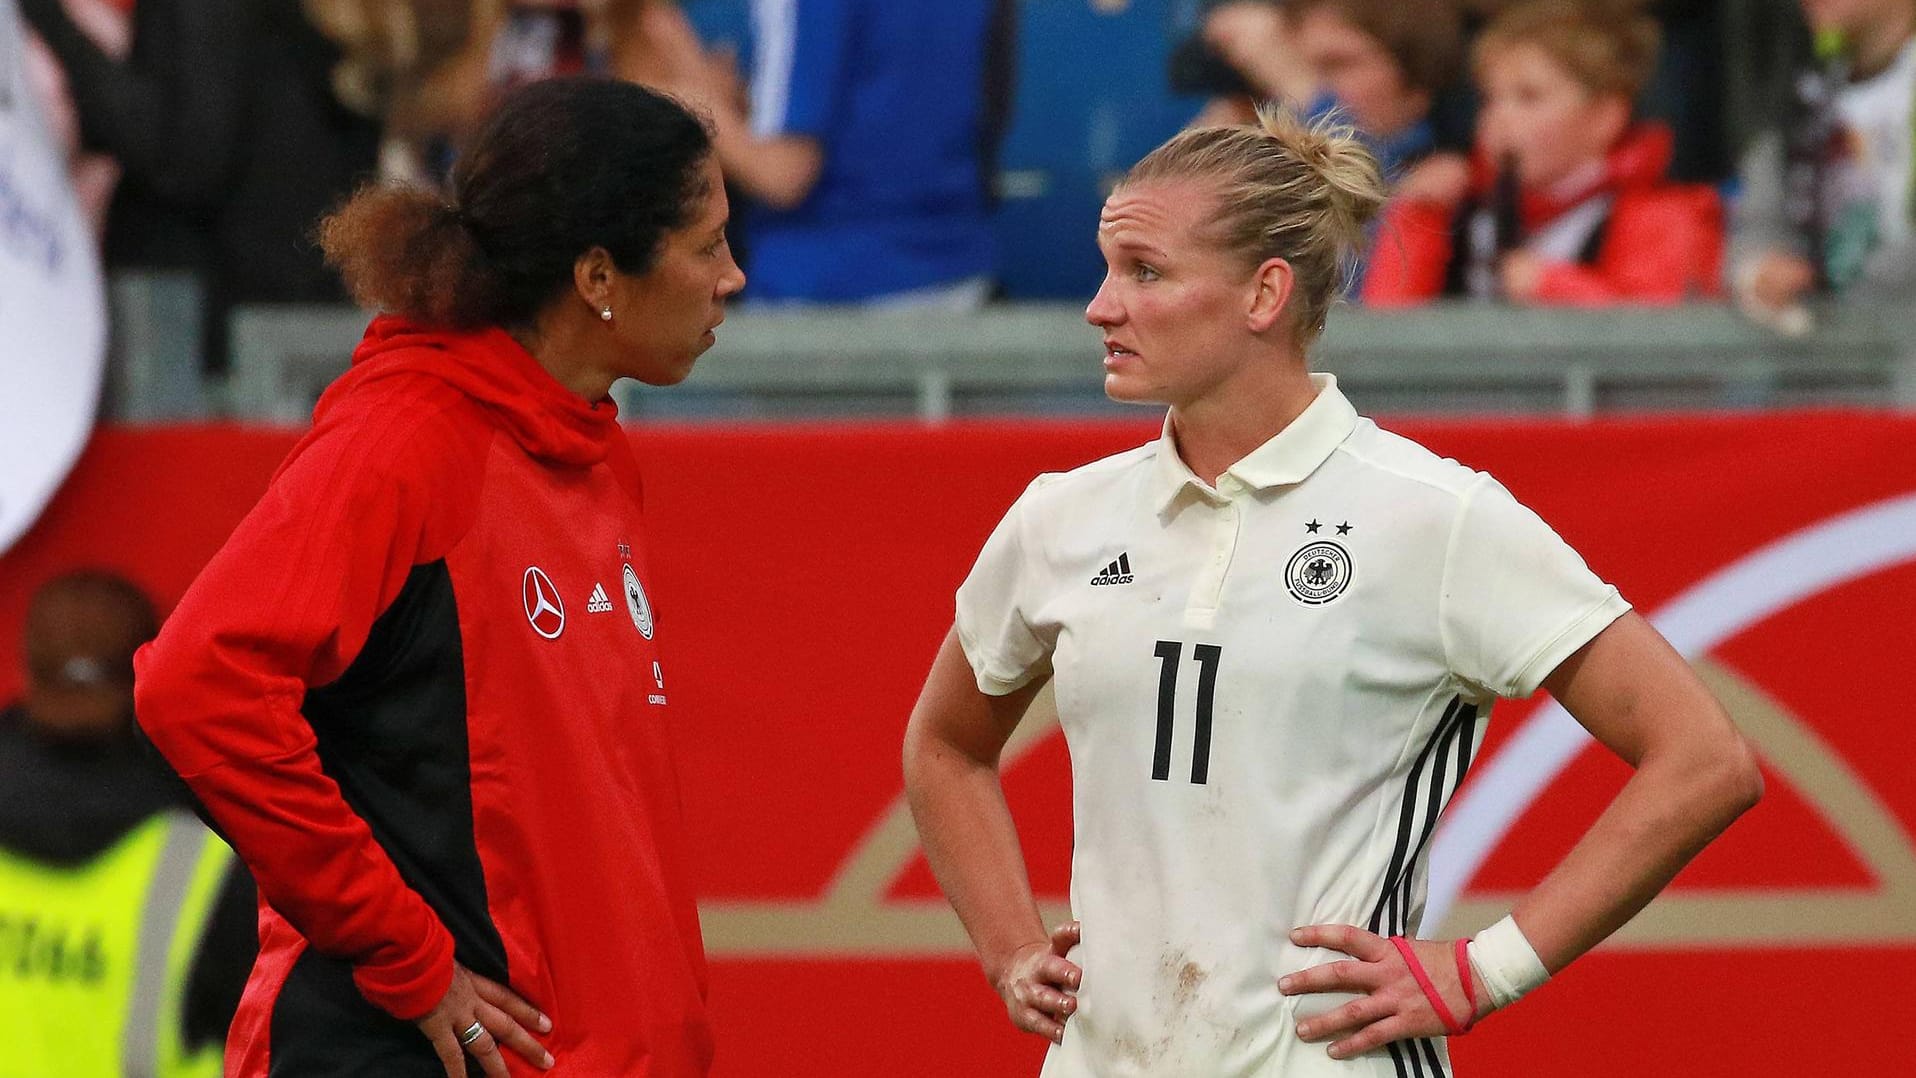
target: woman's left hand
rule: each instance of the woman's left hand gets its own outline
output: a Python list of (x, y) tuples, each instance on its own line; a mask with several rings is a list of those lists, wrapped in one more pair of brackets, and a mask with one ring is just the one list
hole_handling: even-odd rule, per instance
[(1525, 304), (1534, 300), (1541, 286), (1545, 265), (1542, 259), (1527, 251), (1515, 250), (1503, 255), (1498, 266), (1501, 283), (1506, 300)]
[(1441, 151), (1430, 154), (1411, 166), (1394, 187), (1392, 196), (1410, 201), (1425, 202), (1451, 209), (1461, 205), (1469, 195), (1471, 178), (1468, 160), (1462, 153)]
[[(1301, 947), (1326, 948), (1351, 956), (1351, 960), (1332, 962), (1305, 969), (1278, 979), (1279, 990), (1286, 996), (1325, 992), (1358, 993), (1364, 996), (1325, 1013), (1298, 1022), (1298, 1037), (1309, 1043), (1335, 1039), (1328, 1051), (1332, 1058), (1345, 1059), (1377, 1049), (1387, 1043), (1406, 1039), (1445, 1036), (1448, 1032), (1401, 955), (1388, 939), (1350, 925), (1316, 925), (1293, 930), (1290, 941)], [(1411, 947), (1452, 1014), (1467, 1022), (1489, 1010), (1489, 994), (1480, 981), (1474, 985), (1478, 1009), (1473, 1016), (1454, 958), (1454, 941), (1414, 940)]]

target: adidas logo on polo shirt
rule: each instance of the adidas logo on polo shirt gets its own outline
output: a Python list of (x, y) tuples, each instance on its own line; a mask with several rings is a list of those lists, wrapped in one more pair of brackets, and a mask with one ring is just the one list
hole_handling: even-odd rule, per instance
[(587, 609), (591, 613), (609, 612), (614, 609), (602, 584), (596, 584), (588, 600)]
[(1128, 552), (1124, 552), (1115, 560), (1093, 577), (1090, 582), (1094, 586), (1128, 584), (1133, 582), (1134, 578), (1128, 556)]

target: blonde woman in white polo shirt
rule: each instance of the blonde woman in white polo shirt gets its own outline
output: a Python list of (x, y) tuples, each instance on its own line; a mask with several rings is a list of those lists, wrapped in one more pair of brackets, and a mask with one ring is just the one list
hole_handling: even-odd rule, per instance
[[(1141, 161), (1105, 204), (1097, 237), (1110, 269), (1086, 316), (1105, 332), (1105, 388), (1112, 399), (1170, 405), (1161, 439), (1068, 473), (1040, 476), (1006, 514), (958, 594), (956, 622), (932, 668), (905, 738), (906, 785), (930, 861), (1017, 1026), (1052, 1039), (1044, 1078), (1331, 1076), (1438, 1078), (1449, 1073), (1443, 1036), (1512, 1001), (1620, 927), (1761, 792), (1752, 752), (1682, 659), (1544, 523), (1493, 480), (1377, 428), (1306, 362), (1340, 277), (1384, 195), (1374, 161), (1345, 133), (1269, 113), (1260, 127), (1198, 129), (1181, 134)], [(1481, 741), (1492, 701), (1544, 687), (1635, 773), (1568, 856), (1498, 924), (1470, 942), (1418, 939), (1432, 826)], [(1071, 896), (1076, 923), (1044, 931), (997, 772), (1000, 750), (1045, 680), (1052, 680), (1073, 767), (1075, 834)]]

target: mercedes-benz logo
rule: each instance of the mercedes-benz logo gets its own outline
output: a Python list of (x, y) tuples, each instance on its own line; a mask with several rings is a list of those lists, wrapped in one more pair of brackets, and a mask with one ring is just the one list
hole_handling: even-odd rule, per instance
[(523, 576), (522, 595), (525, 612), (532, 627), (538, 634), (548, 640), (557, 638), (563, 630), (566, 617), (562, 600), (557, 589), (544, 571), (535, 566), (527, 568)]

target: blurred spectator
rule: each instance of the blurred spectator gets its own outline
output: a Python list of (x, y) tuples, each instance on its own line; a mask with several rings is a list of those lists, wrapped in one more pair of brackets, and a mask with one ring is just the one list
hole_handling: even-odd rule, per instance
[(186, 811), (186, 793), (136, 735), (132, 701), (132, 652), (157, 632), (153, 608), (133, 584), (110, 574), (83, 571), (57, 578), (41, 588), (30, 602), (24, 634), (26, 696), (0, 712), (0, 1012), (9, 1015), (6, 1074), (13, 1078), (217, 1077), (227, 1029), (256, 950), (253, 889), (229, 850)]
[(352, 112), (381, 119), (382, 133), (378, 172), (382, 179), (428, 186), (437, 180), (442, 148), (478, 126), (485, 112), (484, 89), (491, 42), (488, 31), (501, 21), (505, 0), (305, 0), (304, 9), (316, 28), (340, 50), (330, 75), (335, 97)]
[[(97, 237), (104, 232), (108, 204), (119, 177), (119, 167), (109, 155), (84, 150), (77, 111), (58, 60), (36, 36), (29, 34), (26, 61), (28, 81), (43, 104), (56, 143), (67, 156), (74, 192), (82, 210)], [(76, 26), (110, 56), (123, 60), (130, 49), (130, 17), (121, 0), (65, 0), (65, 6)]]
[(673, 0), (511, 0), (490, 39), (490, 82), (495, 100), (528, 82), (550, 77), (580, 74), (609, 75), (657, 87), (671, 83), (679, 71), (699, 55), (699, 41)]
[[(1685, 180), (1720, 183), (1729, 173), (1725, 139), (1724, 55), (1743, 39), (1725, 35), (1723, 7), (1734, 2), (1760, 8), (1765, 0), (1588, 0), (1609, 7), (1637, 7), (1654, 15), (1663, 31), (1659, 60), (1639, 102), (1643, 117), (1664, 120), (1677, 134), (1670, 176)], [(1202, 6), (1202, 30), (1173, 50), (1171, 78), (1173, 91), (1205, 95), (1209, 101), (1192, 124), (1247, 122), (1257, 99), (1280, 99), (1295, 111), (1307, 110), (1313, 100), (1308, 94), (1286, 93), (1287, 66), (1309, 76), (1314, 65), (1303, 61), (1295, 28), (1283, 47), (1273, 47), (1270, 12), (1283, 11), (1294, 28), (1307, 4), (1292, 0), (1210, 0)], [(1472, 143), (1477, 101), (1467, 80), (1448, 80), (1438, 85), (1426, 117), (1438, 152), (1404, 177), (1413, 186), (1432, 184), (1450, 188), (1455, 199), (1467, 185), (1465, 159)], [(1402, 37), (1376, 29), (1380, 17), (1424, 38), (1424, 52), (1456, 48), (1450, 41), (1470, 42), (1511, 0), (1439, 0), (1351, 20), (1387, 45)], [(1420, 66), (1399, 58), (1411, 72)]]
[(1459, 206), (1428, 198), (1399, 199), (1387, 211), (1382, 244), (1373, 254), (1365, 299), (1375, 303), (1408, 303), (1443, 295), (1498, 297), (1521, 303), (1600, 304), (1622, 302), (1671, 302), (1716, 294), (1722, 235), (1719, 200), (1714, 189), (1667, 182), (1673, 140), (1666, 126), (1632, 119), (1634, 103), (1656, 60), (1659, 32), (1653, 19), (1628, 7), (1563, 0), (1537, 0), (1508, 9), (1494, 20), (1475, 44), (1475, 72), (1483, 102), (1469, 194)]
[[(1247, 81), (1252, 96), (1217, 96), (1193, 123), (1243, 123), (1252, 99), (1274, 101), (1312, 120), (1336, 110), (1357, 132), (1401, 197), (1456, 200), (1468, 183), (1464, 155), (1440, 152), (1431, 112), (1441, 93), (1454, 82), (1461, 52), (1460, 21), (1451, 0), (1290, 0), (1282, 4), (1261, 0), (1231, 0), (1208, 11), (1203, 34), (1217, 54)], [(1361, 300), (1365, 289), (1367, 264), (1352, 266), (1347, 292)], [(1374, 241), (1378, 226), (1368, 229)]]
[[(1769, 5), (1772, 0), (1582, 0), (1604, 12), (1642, 11), (1655, 19), (1661, 33), (1656, 62), (1639, 93), (1637, 107), (1640, 118), (1660, 121), (1673, 131), (1674, 145), (1669, 177), (1686, 182), (1722, 183), (1732, 171), (1726, 136), (1726, 70), (1737, 69), (1740, 80), (1747, 74), (1726, 59), (1738, 38), (1726, 31), (1726, 9), (1737, 3), (1753, 8)], [(1459, 0), (1464, 12), (1465, 40), (1472, 43), (1487, 25), (1503, 11), (1523, 0)], [(1473, 121), (1476, 105), (1473, 99), (1460, 115)], [(1447, 122), (1452, 114), (1447, 112), (1440, 118)]]
[(1735, 65), (1737, 52), (1729, 25), (1733, 3), (1763, 4), (1764, 0), (1598, 0), (1607, 3), (1637, 3), (1659, 22), (1661, 41), (1657, 63), (1638, 100), (1640, 116), (1665, 123), (1674, 133), (1675, 143), (1669, 176), (1677, 181), (1720, 184), (1729, 179), (1735, 168), (1728, 138), (1730, 71), (1735, 70), (1740, 81), (1749, 75)]
[(699, 39), (673, 0), (314, 0), (306, 0), (316, 19), (348, 50), (338, 78), (347, 101), (367, 101), (387, 116), (380, 172), (384, 179), (418, 185), (432, 185), (447, 177), (458, 149), (513, 89), (547, 78), (583, 74), (611, 76), (666, 89), (689, 91), (703, 62)]
[(346, 109), (332, 91), (332, 72), (340, 53), (305, 17), (299, 0), (139, 0), (134, 6), (130, 55), (117, 60), (81, 31), (58, 0), (21, 0), (22, 11), (64, 68), (86, 147), (113, 155), (124, 171), (108, 215), (105, 256), (112, 270), (167, 268), (192, 272), (205, 288), (203, 337), (210, 366), (224, 366), (227, 310), (236, 303), (343, 299), (343, 292), (308, 236), (319, 216), (374, 170), (379, 134), (375, 120)]
[(1817, 41), (1815, 67), (1799, 74), (1795, 107), (1775, 128), (1753, 141), (1741, 168), (1743, 182), (1734, 220), (1731, 279), (1739, 303), (1760, 318), (1807, 326), (1797, 303), (1811, 292), (1907, 296), (1916, 279), (1916, 243), (1912, 243), (1912, 216), (1916, 214), (1916, 180), (1912, 176), (1912, 110), (1916, 97), (1916, 3), (1911, 0), (1805, 0), (1802, 5)]
[[(1258, 98), (1276, 101), (1310, 119), (1340, 108), (1385, 169), (1386, 178), (1393, 178), (1437, 147), (1430, 114), (1439, 93), (1455, 78), (1461, 46), (1459, 17), (1450, 0), (1289, 0), (1281, 5), (1263, 0), (1234, 0), (1211, 9), (1206, 18), (1204, 36), (1233, 69), (1243, 74)], [(1240, 101), (1224, 97), (1202, 115), (1233, 123), (1247, 120)]]
[(990, 175), (1009, 102), (1012, 0), (942, 0), (933, 4), (902, 4), (892, 0), (755, 0), (755, 63), (747, 108), (737, 76), (724, 58), (707, 58), (701, 95), (715, 116), (718, 152), (728, 179), (757, 202), (747, 214), (749, 298), (767, 301), (977, 307), (990, 296), (995, 268), (994, 242), (988, 216)]

